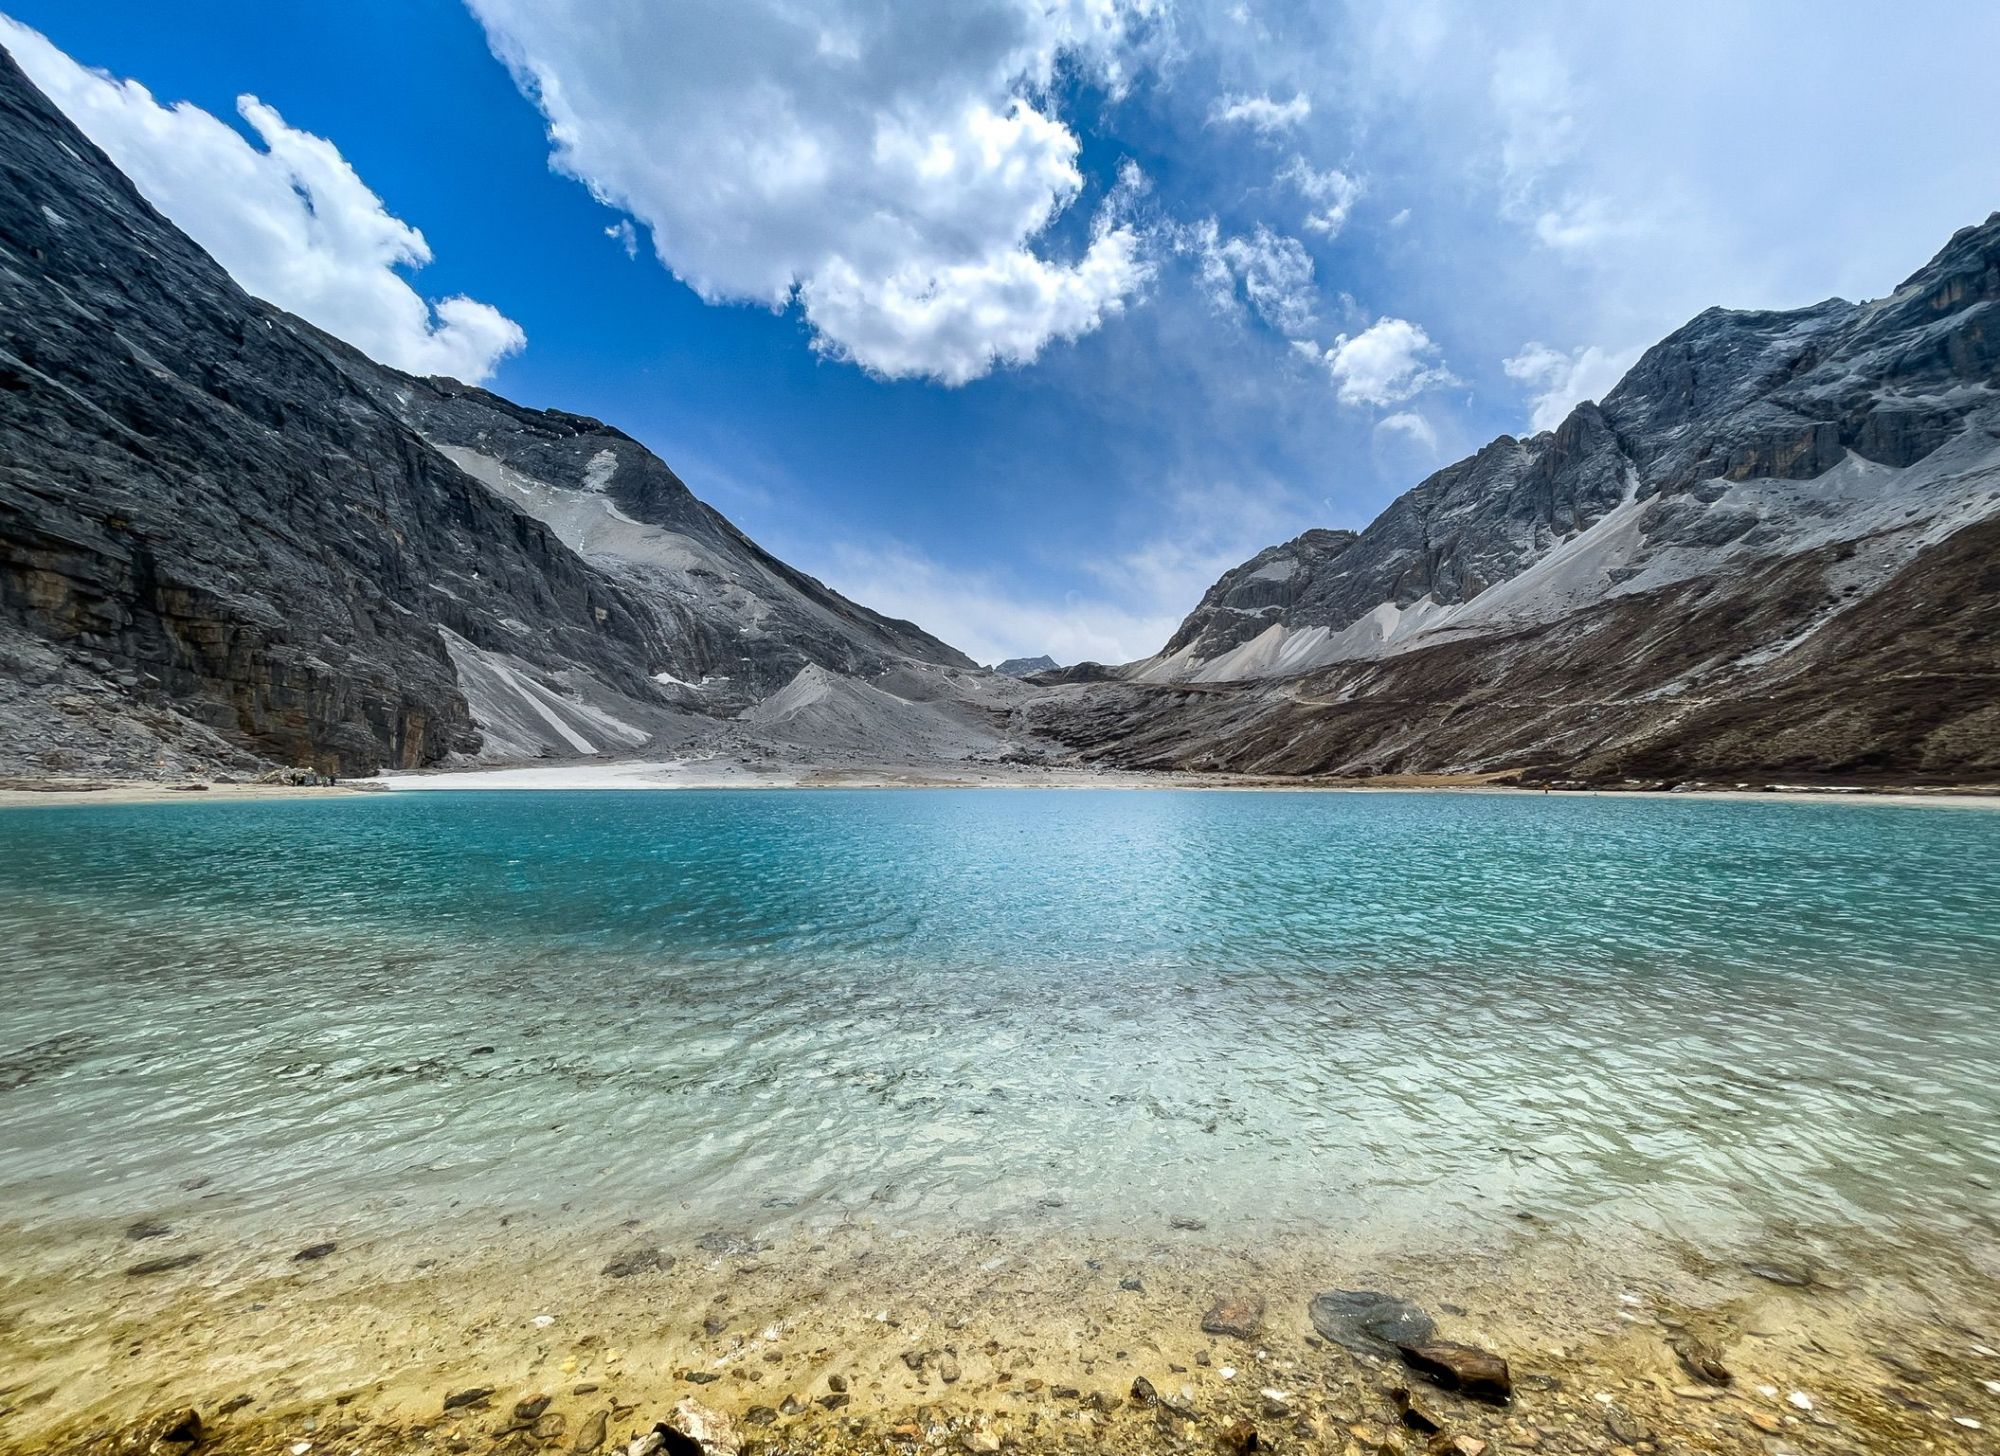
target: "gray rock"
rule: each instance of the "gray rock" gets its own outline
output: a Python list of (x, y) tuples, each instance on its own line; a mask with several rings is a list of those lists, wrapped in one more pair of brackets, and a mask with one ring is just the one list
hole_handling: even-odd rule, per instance
[(1314, 1296), (1307, 1311), (1314, 1329), (1323, 1337), (1350, 1350), (1392, 1358), (1400, 1356), (1399, 1346), (1422, 1344), (1435, 1336), (1435, 1322), (1419, 1306), (1385, 1293), (1363, 1290), (1337, 1290)]

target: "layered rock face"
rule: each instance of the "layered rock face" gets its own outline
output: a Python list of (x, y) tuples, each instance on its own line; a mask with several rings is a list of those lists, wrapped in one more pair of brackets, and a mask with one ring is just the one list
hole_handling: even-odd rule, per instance
[(689, 742), (816, 666), (851, 675), (971, 668), (966, 658), (910, 625), (866, 611), (762, 552), (630, 437), (586, 417), (523, 409), (482, 390), (400, 375), (246, 293), (170, 223), (0, 53), (0, 525), (0, 772), (61, 773), (305, 764), (348, 774), (461, 759), (626, 751)]
[(1960, 234), (1889, 297), (1860, 305), (1837, 300), (1795, 312), (1706, 312), (1648, 352), (1601, 404), (1580, 404), (1558, 429), (1523, 441), (1506, 437), (1422, 482), (1361, 533), (1315, 532), (1269, 550), (1221, 578), (1158, 656), (1119, 671), (1120, 686), (1073, 687), (1034, 708), (1035, 725), (1110, 763), (1298, 773), (1446, 772), (1525, 768), (1544, 777), (1985, 776), (2000, 772), (2000, 375), (2000, 215)]

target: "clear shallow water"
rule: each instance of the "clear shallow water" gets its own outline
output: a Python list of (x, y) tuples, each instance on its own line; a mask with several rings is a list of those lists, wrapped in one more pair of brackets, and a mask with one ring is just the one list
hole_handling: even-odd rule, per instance
[(1274, 1233), (1326, 1228), (1385, 1247), (1490, 1235), (1530, 1211), (1560, 1227), (1607, 1232), (1634, 1227), (1705, 1242), (1798, 1237), (1925, 1249), (1992, 1234), (2000, 1156), (2000, 816), (1978, 811), (1492, 795), (986, 791), (467, 794), (13, 811), (0, 818), (0, 1218), (19, 1228), (186, 1212), (274, 1226), (427, 1224), (479, 1209), (746, 1227), (856, 1212), (939, 1228), (1043, 1224), (1156, 1230), (1173, 1213)]

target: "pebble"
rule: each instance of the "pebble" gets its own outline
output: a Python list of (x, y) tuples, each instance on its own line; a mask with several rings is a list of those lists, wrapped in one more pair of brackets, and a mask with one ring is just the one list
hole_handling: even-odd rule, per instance
[(1814, 1403), (1808, 1395), (1801, 1391), (1793, 1391), (1787, 1397), (1788, 1403), (1803, 1411), (1810, 1411), (1814, 1409)]
[(310, 1262), (322, 1259), (336, 1251), (337, 1243), (330, 1241), (313, 1244), (299, 1250), (293, 1257), (295, 1262)]
[(472, 1387), (448, 1394), (443, 1399), (443, 1410), (447, 1412), (463, 1408), (484, 1404), (493, 1393), (493, 1387)]

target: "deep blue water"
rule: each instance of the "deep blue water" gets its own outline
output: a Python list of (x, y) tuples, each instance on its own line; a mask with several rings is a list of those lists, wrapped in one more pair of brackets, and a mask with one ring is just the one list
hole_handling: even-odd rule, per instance
[(455, 1207), (688, 1208), (690, 1218), (750, 1219), (767, 1206), (966, 1223), (1035, 1216), (1145, 1226), (1170, 1209), (1285, 1226), (1479, 1232), (1519, 1213), (1747, 1238), (1780, 1219), (1874, 1238), (1945, 1234), (1990, 1218), (2000, 1159), (2000, 815), (1978, 810), (1513, 795), (915, 790), (467, 793), (8, 811), (0, 823), (0, 1219), (27, 1224), (156, 1208), (196, 1176), (246, 1219), (338, 1207), (423, 1220)]

